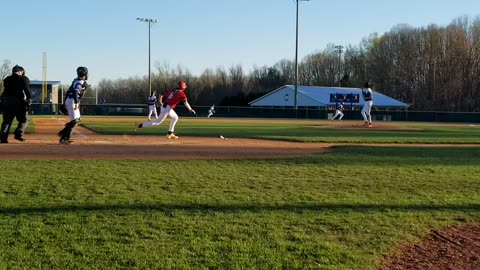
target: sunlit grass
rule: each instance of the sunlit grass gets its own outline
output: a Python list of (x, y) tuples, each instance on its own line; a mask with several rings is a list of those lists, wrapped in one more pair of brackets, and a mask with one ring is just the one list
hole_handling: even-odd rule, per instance
[(47, 269), (274, 269), (314, 268), (321, 269), (376, 269), (383, 255), (393, 251), (400, 244), (424, 236), (431, 229), (462, 222), (480, 221), (480, 148), (337, 147), (330, 153), (299, 158), (239, 160), (155, 161), (102, 161), (98, 160), (34, 161), (2, 161), (0, 180), (0, 268)]
[[(176, 132), (184, 136), (192, 136), (215, 137), (221, 135), (231, 138), (251, 138), (283, 140), (305, 142), (352, 143), (424, 143), (459, 144), (463, 143), (474, 144), (480, 144), (480, 127), (463, 125), (447, 125), (441, 126), (429, 124), (399, 123), (387, 122), (391, 125), (398, 125), (412, 128), (407, 130), (397, 130), (355, 129), (341, 129), (329, 128), (329, 124), (325, 121), (284, 121), (259, 122), (254, 119), (228, 120), (215, 118), (210, 121), (201, 121), (194, 119), (183, 119), (177, 125)], [(144, 128), (134, 132), (134, 122), (130, 120), (125, 122), (101, 122), (95, 121), (90, 123), (87, 118), (83, 124), (87, 127), (99, 133), (112, 134), (160, 135), (166, 134), (169, 120), (159, 126), (148, 128)], [(139, 122), (145, 119), (139, 118)]]

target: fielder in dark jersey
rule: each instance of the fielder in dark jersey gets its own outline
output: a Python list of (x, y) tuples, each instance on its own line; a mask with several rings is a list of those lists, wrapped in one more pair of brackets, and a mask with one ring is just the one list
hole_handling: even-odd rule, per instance
[[(187, 85), (184, 81), (179, 81), (175, 89), (171, 90), (167, 90), (163, 96), (159, 99), (162, 104), (162, 108), (158, 119), (154, 121), (150, 121), (141, 123), (135, 126), (135, 130), (145, 127), (157, 126), (161, 124), (169, 115), (172, 120), (171, 120), (167, 135), (167, 139), (178, 139), (174, 132), (176, 124), (179, 118), (174, 110), (179, 102), (183, 102), (185, 106), (191, 113), (195, 115), (196, 113), (192, 108), (188, 102), (185, 92)], [(165, 99), (162, 103), (162, 97), (165, 97)]]

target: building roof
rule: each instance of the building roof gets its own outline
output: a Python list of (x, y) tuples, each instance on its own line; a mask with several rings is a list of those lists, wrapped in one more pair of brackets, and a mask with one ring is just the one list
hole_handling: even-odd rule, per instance
[[(57, 85), (61, 85), (61, 81), (47, 81), (47, 85), (51, 85), (53, 86)], [(31, 82), (30, 80), (30, 85), (40, 85), (40, 87), (43, 83), (43, 81), (33, 80)]]
[[(365, 101), (364, 100), (361, 92), (361, 88), (331, 87), (310, 86), (297, 86), (297, 107), (326, 107), (335, 106), (336, 102), (331, 102), (330, 97), (331, 94), (356, 94), (360, 96), (358, 103), (353, 103), (345, 102), (346, 104), (356, 106), (363, 106)], [(248, 105), (260, 107), (293, 107), (295, 98), (295, 86), (291, 85), (285, 85), (250, 102)], [(377, 91), (373, 91), (373, 106), (378, 107), (390, 107), (405, 108), (409, 106), (409, 105), (381, 93)]]

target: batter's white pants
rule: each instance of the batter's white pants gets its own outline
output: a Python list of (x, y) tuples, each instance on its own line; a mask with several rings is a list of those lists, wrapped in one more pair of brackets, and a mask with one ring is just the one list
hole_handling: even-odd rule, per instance
[(159, 119), (158, 118), (157, 110), (155, 105), (149, 105), (149, 110), (148, 117), (149, 121), (151, 119), (151, 115), (154, 114), (155, 118), (155, 119)]
[(175, 111), (168, 105), (164, 108), (162, 107), (160, 114), (157, 120), (144, 122), (142, 123), (142, 127), (146, 127), (157, 126), (161, 124), (167, 117), (168, 116), (170, 116), (171, 120), (170, 125), (168, 131), (173, 133), (175, 128), (175, 126), (179, 118)]
[(365, 122), (372, 123), (371, 112), (371, 108), (373, 104), (373, 102), (371, 101), (365, 101), (364, 107), (363, 108), (361, 112), (361, 113), (363, 117)]
[[(78, 119), (81, 117), (79, 109), (75, 110), (74, 107), (75, 106), (74, 99), (72, 98), (67, 98), (65, 102), (66, 108), (67, 108), (70, 120), (71, 121), (76, 120), (74, 119)], [(77, 107), (79, 108), (79, 104)]]
[(340, 116), (339, 119), (340, 120), (342, 119), (344, 115), (340, 110), (336, 110), (336, 112), (332, 119), (330, 120), (336, 120), (334, 119), (338, 116)]

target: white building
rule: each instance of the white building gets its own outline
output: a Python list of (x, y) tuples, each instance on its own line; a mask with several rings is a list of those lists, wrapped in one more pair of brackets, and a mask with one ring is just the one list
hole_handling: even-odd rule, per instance
[[(343, 101), (338, 99), (335, 101), (332, 97), (338, 97), (350, 95), (354, 97), (358, 97), (358, 101), (344, 101), (345, 105), (356, 107), (363, 107), (364, 101), (360, 88), (332, 87), (310, 86), (297, 86), (297, 107), (314, 107), (324, 109), (335, 106), (338, 102)], [(249, 105), (253, 107), (295, 107), (295, 85), (286, 85), (273, 91), (250, 102)], [(375, 91), (373, 91), (373, 106), (379, 108), (408, 108), (409, 105)]]

